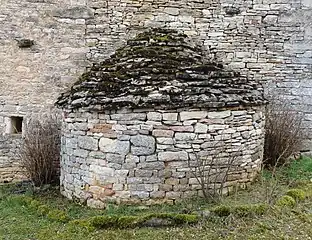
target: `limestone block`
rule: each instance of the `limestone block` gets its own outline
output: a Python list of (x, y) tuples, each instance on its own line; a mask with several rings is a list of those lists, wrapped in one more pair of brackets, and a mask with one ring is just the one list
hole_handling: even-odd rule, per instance
[(196, 134), (194, 133), (176, 133), (175, 135), (175, 139), (178, 141), (190, 141), (195, 139), (196, 138)]
[(147, 115), (147, 119), (151, 121), (161, 121), (162, 119), (162, 114), (158, 112), (149, 112)]
[(163, 120), (168, 121), (177, 121), (178, 115), (178, 113), (163, 113), (162, 116), (163, 116)]
[(84, 159), (88, 157), (89, 151), (81, 149), (76, 149), (73, 151), (73, 155), (79, 157), (83, 158)]
[(130, 191), (130, 195), (133, 197), (136, 197), (142, 199), (148, 199), (149, 197), (149, 192), (143, 191)]
[(206, 117), (207, 116), (207, 112), (205, 111), (194, 111), (190, 112), (182, 112), (180, 113), (180, 117), (181, 121), (184, 121), (194, 119), (202, 119)]
[(89, 157), (99, 159), (104, 159), (106, 158), (106, 154), (100, 151), (93, 151), (89, 153)]
[(122, 164), (124, 162), (125, 158), (125, 156), (124, 155), (116, 154), (112, 154), (108, 153), (106, 156), (106, 159), (108, 163), (113, 163)]
[(67, 19), (89, 19), (94, 17), (93, 11), (89, 8), (84, 6), (74, 6), (76, 7), (66, 8), (62, 8), (52, 11), (52, 15), (55, 17), (57, 17)]
[(165, 168), (164, 162), (160, 162), (159, 161), (155, 162), (147, 162), (139, 163), (138, 166), (139, 169), (148, 170), (160, 170)]
[(99, 147), (102, 152), (107, 153), (114, 153), (123, 155), (127, 155), (129, 153), (130, 149), (130, 143), (129, 141), (125, 141), (115, 140), (108, 138), (101, 138), (99, 143)]
[(99, 166), (97, 165), (90, 165), (90, 171), (93, 172), (98, 175), (110, 177), (113, 177), (114, 175), (115, 170), (111, 168)]
[(165, 161), (165, 162), (169, 161), (173, 161), (178, 160), (187, 161), (188, 159), (188, 153), (184, 151), (180, 151), (176, 152), (160, 152), (158, 153), (158, 157), (159, 161)]
[(195, 133), (207, 133), (208, 129), (208, 126), (206, 124), (198, 123), (195, 125)]
[(181, 195), (181, 192), (166, 192), (166, 196), (165, 197), (169, 199), (180, 199)]
[(154, 199), (161, 199), (165, 197), (165, 191), (154, 191), (156, 192), (151, 192), (150, 195), (151, 198)]
[(83, 149), (94, 151), (97, 151), (98, 149), (98, 140), (92, 137), (86, 136), (79, 136), (78, 139), (78, 146)]
[(131, 145), (131, 153), (138, 156), (145, 155), (150, 155), (154, 153), (155, 151), (156, 143), (155, 138), (151, 136), (141, 135), (135, 135), (137, 136), (132, 136), (130, 140), (133, 145), (132, 147)]
[(166, 145), (170, 145), (174, 144), (174, 140), (171, 138), (157, 138), (156, 141), (157, 139), (157, 143)]
[(194, 127), (192, 126), (174, 126), (170, 127), (170, 129), (176, 132), (192, 132), (194, 131)]
[(153, 173), (151, 170), (145, 170), (137, 169), (139, 170), (135, 170), (135, 177), (151, 177)]
[(129, 113), (125, 114), (112, 114), (111, 117), (112, 120), (122, 121), (126, 121), (141, 120), (146, 120), (146, 114), (144, 113)]
[(231, 116), (231, 111), (222, 111), (218, 112), (208, 112), (208, 118), (215, 119), (221, 119), (226, 118)]
[(173, 137), (174, 135), (174, 131), (170, 130), (166, 130), (156, 129), (157, 130), (153, 130), (152, 135), (156, 137)]

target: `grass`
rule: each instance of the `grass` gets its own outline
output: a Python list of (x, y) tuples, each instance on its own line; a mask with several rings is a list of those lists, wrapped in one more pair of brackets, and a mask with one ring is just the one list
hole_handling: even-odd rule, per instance
[[(176, 205), (163, 205), (147, 207), (137, 206), (118, 206), (110, 205), (104, 210), (96, 210), (78, 205), (60, 196), (56, 190), (48, 190), (33, 195), (30, 191), (23, 194), (13, 194), (17, 186), (12, 185), (0, 186), (0, 239), (6, 240), (33, 239), (39, 240), (70, 239), (78, 240), (83, 239), (92, 239), (96, 240), (105, 239), (163, 239), (225, 239), (229, 240), (240, 239), (254, 240), (263, 239), (312, 239), (312, 185), (310, 181), (312, 174), (312, 159), (305, 158), (279, 170), (278, 179), (271, 179), (268, 172), (248, 189), (243, 191), (237, 191), (230, 196), (224, 198), (219, 205), (213, 205), (201, 199), (182, 201)], [(116, 228), (98, 229), (89, 229), (87, 220), (95, 216), (100, 219), (111, 216), (135, 218), (160, 213), (170, 218), (173, 214), (181, 214), (186, 213), (190, 214), (207, 213), (206, 217), (197, 224), (158, 228), (138, 227), (123, 229)], [(49, 218), (49, 214), (40, 214), (36, 204), (43, 204), (49, 209), (63, 211), (70, 221), (61, 221), (56, 217)], [(278, 206), (274, 203), (284, 200), (286, 196), (295, 198), (295, 204)], [(267, 205), (269, 191), (273, 186), (274, 190), (270, 197), (272, 201)], [(29, 198), (37, 200), (30, 204), (24, 201)], [(261, 207), (268, 205), (268, 209)]]

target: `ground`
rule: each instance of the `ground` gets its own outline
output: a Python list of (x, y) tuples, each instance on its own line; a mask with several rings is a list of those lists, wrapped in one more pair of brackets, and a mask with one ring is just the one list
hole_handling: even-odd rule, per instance
[[(25, 192), (20, 190), (26, 187), (13, 185), (6, 185), (0, 186), (0, 239), (7, 240), (21, 240), (30, 239), (35, 240), (72, 239), (77, 240), (84, 239), (92, 239), (96, 240), (105, 239), (163, 239), (214, 239), (250, 239), (306, 239), (312, 239), (312, 195), (312, 159), (306, 158), (293, 162), (290, 166), (277, 170), (277, 177), (272, 177), (272, 172), (265, 170), (260, 178), (247, 190), (237, 191), (226, 197), (218, 205), (209, 203), (200, 198), (181, 202), (175, 206), (165, 205), (148, 207), (136, 206), (118, 206), (110, 205), (104, 210), (95, 210), (73, 203), (59, 195), (57, 190), (49, 189), (34, 192), (27, 188)], [(150, 227), (118, 228), (94, 228), (87, 224), (90, 219), (95, 216), (115, 216), (119, 217), (132, 216), (144, 216), (157, 213), (190, 214), (185, 216), (192, 216), (197, 213), (200, 217), (198, 223), (178, 225), (169, 227), (154, 228)], [(260, 212), (251, 206), (266, 206)], [(296, 201), (289, 203), (289, 198)]]

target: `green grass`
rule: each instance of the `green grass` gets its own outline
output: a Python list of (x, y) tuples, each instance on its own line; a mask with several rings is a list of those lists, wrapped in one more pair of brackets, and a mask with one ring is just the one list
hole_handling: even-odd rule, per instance
[[(271, 240), (278, 239), (312, 239), (312, 185), (310, 181), (312, 173), (312, 159), (305, 158), (299, 161), (294, 162), (289, 166), (279, 170), (278, 179), (268, 177), (270, 173), (266, 172), (265, 177), (258, 180), (247, 190), (234, 192), (231, 196), (225, 197), (219, 205), (213, 205), (201, 199), (195, 199), (181, 202), (174, 206), (164, 204), (157, 206), (146, 207), (138, 206), (118, 206), (110, 205), (104, 210), (96, 210), (75, 204), (59, 195), (57, 191), (50, 190), (33, 195), (30, 191), (23, 195), (11, 194), (16, 186), (12, 185), (0, 186), (0, 239), (7, 240), (31, 239), (42, 240), (92, 239), (96, 240), (105, 239), (153, 239), (157, 240), (174, 239), (225, 239), (229, 240), (240, 239), (254, 240), (263, 239)], [(88, 219), (97, 216), (97, 221), (106, 221), (107, 216), (123, 217), (119, 221), (126, 221), (151, 214), (157, 215), (162, 212), (165, 217), (172, 218), (172, 214), (197, 213), (205, 209), (211, 213), (197, 224), (158, 228), (137, 227), (124, 229), (115, 228), (99, 229), (90, 229)], [(299, 197), (294, 206), (279, 207), (275, 202), (287, 195), (297, 196), (301, 191), (305, 192), (304, 197)], [(268, 199), (267, 194), (272, 187), (277, 187), (272, 197), (271, 207), (266, 204)], [(41, 214), (39, 209), (45, 212), (45, 208), (39, 208), (37, 204), (47, 206), (48, 210), (55, 213), (52, 218), (47, 214)], [(58, 218), (60, 211), (68, 216), (68, 221), (62, 221)], [(29, 196), (37, 201), (30, 203), (30, 200), (25, 201), (25, 197)]]

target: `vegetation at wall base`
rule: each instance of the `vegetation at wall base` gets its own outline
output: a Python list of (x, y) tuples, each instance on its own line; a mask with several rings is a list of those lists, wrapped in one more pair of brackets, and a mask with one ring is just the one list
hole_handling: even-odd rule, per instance
[[(175, 205), (159, 205), (146, 207), (138, 206), (123, 206), (108, 205), (106, 209), (101, 210), (91, 209), (76, 204), (60, 196), (55, 188), (51, 188), (41, 191), (26, 188), (22, 191), (17, 191), (20, 184), (0, 186), (0, 239), (11, 240), (27, 239), (50, 240), (62, 239), (67, 240), (92, 239), (96, 240), (105, 239), (191, 239), (225, 239), (229, 240), (244, 239), (311, 239), (312, 233), (312, 183), (308, 177), (312, 172), (310, 166), (312, 159), (304, 158), (286, 167), (278, 168), (278, 178), (269, 177), (269, 172), (259, 181), (255, 182), (249, 189), (236, 192), (229, 196), (225, 197), (217, 204), (208, 203), (201, 199), (194, 199), (186, 201), (181, 201)], [(265, 202), (264, 193), (267, 187), (272, 185), (278, 183), (278, 187), (272, 198), (272, 203)]]

